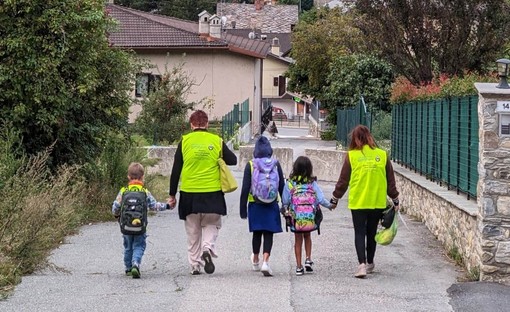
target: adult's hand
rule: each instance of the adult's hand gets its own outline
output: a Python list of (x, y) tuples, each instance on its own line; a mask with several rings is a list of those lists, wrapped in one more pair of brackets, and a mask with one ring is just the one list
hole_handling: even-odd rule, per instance
[(175, 196), (169, 196), (169, 199), (168, 197), (167, 202), (171, 209), (175, 208), (176, 206), (176, 200)]

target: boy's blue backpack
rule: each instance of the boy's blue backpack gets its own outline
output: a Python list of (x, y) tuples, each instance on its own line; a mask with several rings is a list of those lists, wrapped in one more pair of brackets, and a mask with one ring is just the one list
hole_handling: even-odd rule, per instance
[(279, 177), (277, 166), (277, 160), (273, 158), (254, 158), (250, 163), (252, 170), (251, 193), (257, 203), (271, 203), (277, 200), (278, 195)]
[(119, 221), (122, 234), (129, 235), (140, 235), (145, 233), (148, 221), (147, 214), (148, 214), (147, 195), (146, 189), (132, 186), (127, 188), (123, 188), (122, 191), (123, 191), (121, 204)]

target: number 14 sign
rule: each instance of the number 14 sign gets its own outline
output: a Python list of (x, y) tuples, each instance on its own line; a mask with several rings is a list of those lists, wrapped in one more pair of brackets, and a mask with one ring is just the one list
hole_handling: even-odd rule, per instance
[(497, 101), (496, 113), (497, 112), (505, 112), (510, 113), (510, 101)]

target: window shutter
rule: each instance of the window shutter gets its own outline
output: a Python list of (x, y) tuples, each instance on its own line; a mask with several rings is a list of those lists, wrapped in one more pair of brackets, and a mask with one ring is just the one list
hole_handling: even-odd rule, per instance
[(286, 77), (282, 76), (279, 76), (278, 79), (278, 95), (281, 96), (285, 93), (286, 89)]

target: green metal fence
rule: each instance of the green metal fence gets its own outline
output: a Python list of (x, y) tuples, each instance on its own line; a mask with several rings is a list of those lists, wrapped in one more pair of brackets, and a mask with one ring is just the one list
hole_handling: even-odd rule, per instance
[(425, 176), (429, 179), (448, 186), (448, 188), (467, 194), (468, 198), (475, 197), (478, 178), (477, 166), (479, 157), (478, 152), (478, 115), (477, 111), (478, 97), (473, 96), (418, 102), (413, 102), (401, 105), (395, 106), (392, 111), (392, 159), (397, 162)]
[(249, 122), (250, 115), (249, 106), (249, 99), (246, 99), (244, 102), (233, 105), (233, 109), (228, 113), (222, 117), (222, 138), (225, 139), (231, 138), (234, 134), (236, 130), (236, 126), (242, 127)]
[(349, 134), (354, 127), (360, 124), (366, 125), (367, 127), (371, 128), (371, 114), (367, 111), (363, 96), (360, 99), (358, 103), (354, 108), (341, 110), (342, 109), (337, 109), (336, 136), (336, 140), (342, 143), (346, 148), (349, 144)]

